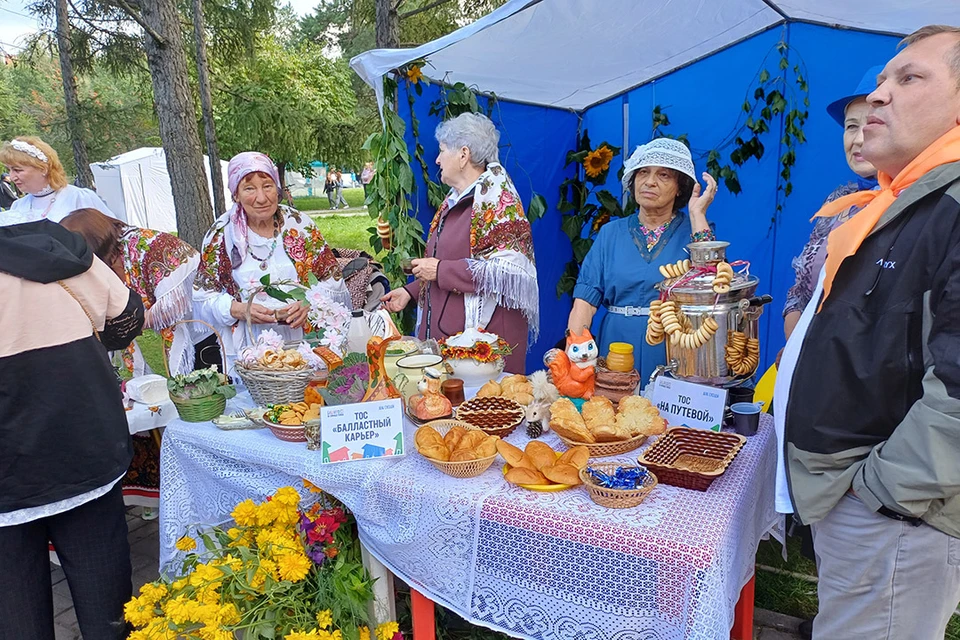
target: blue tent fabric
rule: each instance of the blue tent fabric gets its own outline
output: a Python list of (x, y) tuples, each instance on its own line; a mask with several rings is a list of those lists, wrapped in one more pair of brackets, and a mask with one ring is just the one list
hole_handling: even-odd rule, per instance
[[(776, 213), (777, 193), (781, 187), (782, 120), (760, 138), (766, 149), (761, 161), (750, 160), (737, 170), (743, 191), (735, 197), (722, 186), (708, 214), (721, 240), (730, 241), (729, 257), (750, 261), (750, 271), (761, 278), (760, 293), (771, 293), (776, 301), (767, 307), (761, 320), (762, 370), (772, 363), (784, 342), (781, 311), (786, 290), (793, 284), (792, 258), (800, 252), (813, 226), (809, 220), (833, 188), (854, 178), (843, 157), (842, 131), (826, 112), (826, 105), (855, 86), (868, 67), (888, 61), (895, 53), (896, 37), (789, 22), (762, 32), (682, 68), (579, 113), (500, 100), (490, 115), (501, 132), (501, 158), (527, 206), (533, 190), (545, 196), (549, 207), (546, 216), (533, 224), (541, 298), (541, 338), (528, 352), (527, 371), (542, 368), (542, 354), (563, 336), (571, 303), (569, 295), (557, 300), (556, 284), (571, 254), (570, 242), (560, 229), (560, 215), (556, 208), (559, 184), (576, 169), (564, 166), (566, 153), (575, 147), (579, 132), (587, 130), (593, 145), (605, 140), (618, 147), (627, 144), (612, 166), (606, 188), (620, 196), (616, 174), (625, 155), (652, 137), (652, 109), (659, 104), (671, 121), (661, 134), (689, 136), (699, 174), (706, 169), (704, 154), (724, 142), (741, 118), (743, 101), (751, 97), (761, 67), (783, 75), (786, 92), (796, 92), (793, 64), (804, 66), (809, 87), (809, 117), (803, 129), (808, 142), (796, 147), (796, 163), (792, 171), (793, 193), (785, 200), (783, 211)], [(427, 114), (439, 91), (437, 86), (427, 86), (413, 104), (420, 126), (420, 138), (434, 179), (437, 144), (432, 136), (439, 117)], [(426, 228), (433, 216), (417, 166), (416, 215)], [(788, 70), (779, 72), (776, 45), (782, 39), (790, 45)], [(412, 154), (413, 147), (406, 97), (401, 89), (400, 113), (408, 123), (407, 141)], [(725, 159), (733, 147), (721, 148)]]

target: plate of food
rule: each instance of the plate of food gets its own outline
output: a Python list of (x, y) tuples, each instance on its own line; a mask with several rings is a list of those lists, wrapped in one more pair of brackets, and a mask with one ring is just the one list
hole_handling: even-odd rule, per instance
[(608, 398), (596, 395), (583, 404), (580, 411), (570, 399), (562, 397), (550, 406), (550, 426), (565, 443), (571, 446), (586, 446), (592, 458), (622, 454), (639, 448), (649, 436), (661, 435), (666, 432), (667, 422), (649, 400), (640, 396), (627, 396), (621, 399), (616, 409)]
[(439, 470), (448, 475), (461, 478), (475, 477), (487, 470), (496, 458), (498, 437), (486, 434), (469, 424), (453, 420), (435, 420), (419, 428), (415, 435), (415, 444), (419, 453), (426, 458)]
[(278, 439), (288, 442), (306, 442), (305, 426), (307, 422), (320, 419), (320, 411), (321, 405), (317, 404), (308, 405), (304, 402), (286, 404), (270, 405), (263, 415), (262, 421)]
[(574, 447), (562, 453), (556, 451), (544, 442), (537, 440), (531, 440), (523, 450), (500, 439), (497, 443), (497, 450), (506, 462), (502, 470), (504, 477), (508, 482), (529, 490), (547, 492), (566, 490), (581, 483), (580, 470), (586, 466), (590, 455), (585, 446)]
[(501, 437), (506, 437), (522, 424), (525, 418), (525, 410), (523, 406), (514, 400), (498, 396), (487, 396), (485, 397), (476, 397), (459, 405), (456, 412), (457, 419), (470, 424), (489, 434)]

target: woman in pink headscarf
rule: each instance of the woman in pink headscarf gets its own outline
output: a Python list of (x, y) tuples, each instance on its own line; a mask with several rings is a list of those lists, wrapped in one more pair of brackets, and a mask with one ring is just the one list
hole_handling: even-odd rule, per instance
[[(238, 351), (247, 341), (246, 313), (248, 300), (261, 283), (262, 276), (269, 275), (272, 282), (286, 281), (308, 286), (311, 274), (320, 282), (332, 299), (352, 310), (352, 304), (336, 258), (318, 229), (309, 218), (280, 203), (280, 181), (277, 168), (265, 154), (244, 151), (230, 160), (228, 168), (228, 185), (235, 204), (223, 215), (217, 219), (205, 238), (193, 294), (195, 316), (216, 327), (225, 342), (227, 363), (232, 362)], [(297, 302), (283, 303), (260, 292), (251, 307), (251, 329), (255, 338), (263, 329), (272, 329), (288, 340), (296, 340), (302, 337), (308, 309)]]

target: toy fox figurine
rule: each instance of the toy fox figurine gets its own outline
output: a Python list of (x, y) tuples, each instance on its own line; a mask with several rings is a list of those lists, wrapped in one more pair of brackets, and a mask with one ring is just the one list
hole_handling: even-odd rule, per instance
[(551, 358), (549, 352), (546, 358), (554, 384), (562, 395), (570, 397), (589, 399), (594, 395), (595, 385), (595, 365), (599, 354), (596, 343), (588, 328), (584, 327), (583, 331), (578, 335), (569, 330), (567, 332), (565, 351), (556, 350)]

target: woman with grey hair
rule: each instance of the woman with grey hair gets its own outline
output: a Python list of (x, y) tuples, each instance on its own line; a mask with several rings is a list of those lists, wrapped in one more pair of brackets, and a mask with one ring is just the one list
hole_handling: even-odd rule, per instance
[(482, 328), (507, 340), (515, 349), (506, 362), (507, 371), (524, 374), (528, 336), (534, 342), (539, 328), (539, 294), (531, 229), (515, 186), (498, 160), (499, 132), (488, 118), (479, 114), (465, 113), (439, 125), (435, 133), (440, 149), (436, 162), (441, 170), (440, 180), (452, 189), (438, 210), (431, 225), (424, 258), (413, 260), (413, 274), (416, 279), (403, 288), (392, 291), (382, 299), (388, 311), (398, 312), (415, 301), (418, 305), (418, 335), (421, 339), (449, 337), (469, 328)]
[[(638, 214), (609, 222), (603, 226), (583, 262), (573, 294), (574, 301), (567, 328), (579, 336), (584, 326), (590, 327), (600, 305), (607, 308), (597, 333), (601, 354), (607, 354), (611, 341), (633, 344), (636, 368), (644, 379), (665, 360), (665, 348), (661, 345), (651, 346), (644, 341), (650, 301), (658, 295), (653, 286), (662, 280), (658, 266), (686, 258), (685, 247), (690, 242), (714, 240), (714, 235), (705, 215), (717, 191), (717, 183), (709, 173), (701, 174), (707, 185), (702, 195), (689, 149), (681, 141), (665, 138), (658, 138), (638, 147), (625, 162), (621, 186), (637, 204)], [(681, 213), (685, 205), (688, 210), (686, 216)]]

